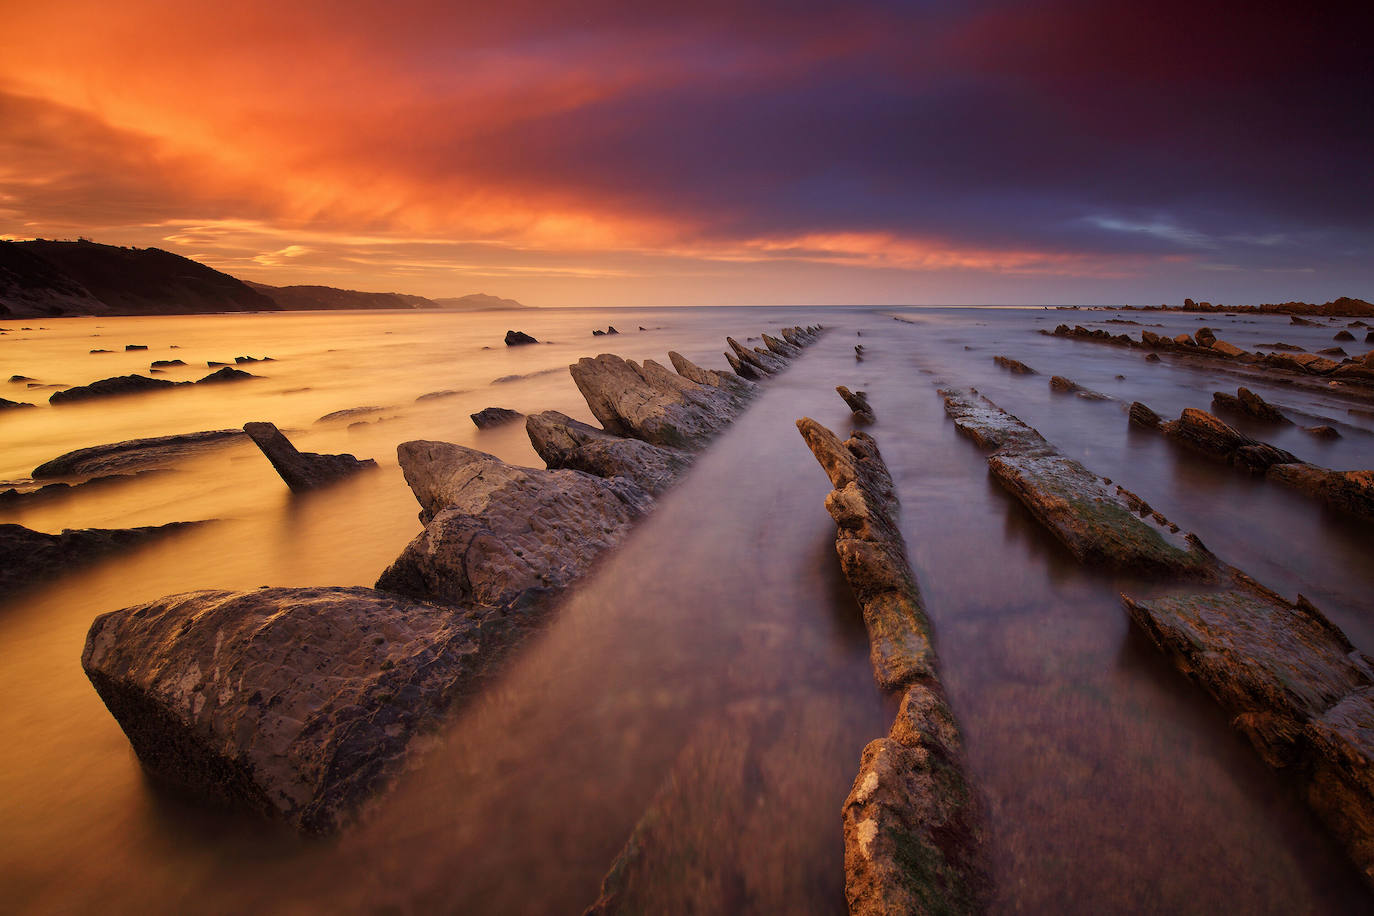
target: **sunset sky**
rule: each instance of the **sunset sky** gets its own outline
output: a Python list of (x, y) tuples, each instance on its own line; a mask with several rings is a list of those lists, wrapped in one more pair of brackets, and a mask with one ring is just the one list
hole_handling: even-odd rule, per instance
[(444, 296), (486, 291), (541, 306), (815, 303), (1151, 303), (1195, 298), (1236, 304), (1374, 294), (1374, 62), (1365, 21), (1306, 4), (1159, 2), (712, 2), (317, 2), (0, 2), (0, 238), (73, 238), (171, 249), (246, 279)]

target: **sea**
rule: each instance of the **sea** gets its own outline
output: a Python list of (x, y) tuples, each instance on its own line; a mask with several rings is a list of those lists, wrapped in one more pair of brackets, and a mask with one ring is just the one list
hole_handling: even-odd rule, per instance
[[(1368, 525), (1128, 426), (1125, 408), (1138, 399), (1168, 419), (1246, 384), (1296, 419), (1291, 426), (1235, 425), (1317, 464), (1342, 469), (1374, 467), (1374, 416), (1355, 402), (1125, 349), (1037, 334), (1063, 322), (1120, 331), (1192, 332), (1204, 324), (1246, 350), (1279, 340), (1316, 351), (1347, 321), (1298, 328), (1282, 316), (1011, 308), (763, 308), (549, 309), (483, 313), (331, 312), (0, 321), (0, 380), (0, 396), (39, 405), (0, 413), (0, 487), (27, 487), (38, 464), (86, 445), (272, 421), (302, 450), (375, 458), (380, 468), (294, 496), (251, 443), (240, 439), (175, 461), (160, 472), (0, 509), (0, 521), (46, 531), (205, 522), (0, 597), (0, 910), (9, 913), (577, 913), (597, 899), (602, 879), (648, 811), (660, 812), (645, 894), (667, 913), (844, 913), (842, 809), (866, 742), (885, 735), (897, 709), (874, 682), (864, 626), (834, 557), (834, 527), (822, 504), (831, 487), (794, 427), (803, 415), (846, 433), (852, 421), (834, 386), (866, 390), (878, 418), (870, 428), (894, 476), (908, 551), (934, 628), (943, 677), (966, 740), (969, 774), (986, 804), (998, 913), (1231, 912), (1286, 914), (1369, 912), (1370, 900), (1354, 869), (1286, 782), (1266, 768), (1222, 712), (1130, 626), (1119, 595), (1154, 595), (1161, 584), (1081, 566), (988, 476), (984, 453), (945, 418), (936, 385), (973, 386), (1093, 470), (1131, 489), (1228, 561), (1289, 598), (1306, 595), (1366, 651), (1374, 651), (1374, 575)], [(726, 335), (754, 346), (760, 333), (815, 323), (828, 329), (699, 459), (620, 549), (602, 559), (477, 697), (456, 708), (390, 788), (339, 836), (316, 840), (209, 804), (149, 779), (79, 665), (86, 633), (96, 615), (177, 592), (269, 586), (370, 585), (422, 526), (395, 457), (398, 443), (426, 438), (468, 445), (515, 464), (542, 467), (520, 423), (478, 430), (468, 416), (489, 405), (593, 420), (566, 367), (601, 352), (667, 363), (668, 350), (723, 370)], [(258, 378), (61, 405), (46, 402), (54, 388), (148, 370), (153, 360), (183, 360), (158, 376), (188, 382), (239, 356), (272, 359), (238, 365)], [(1110, 397), (1094, 401), (1050, 390), (1053, 374)], [(1039, 373), (1015, 376), (992, 362), (1003, 354)], [(536, 336), (538, 345), (506, 347), (510, 328)], [(1315, 439), (1303, 426), (1330, 424), (1341, 438)]]

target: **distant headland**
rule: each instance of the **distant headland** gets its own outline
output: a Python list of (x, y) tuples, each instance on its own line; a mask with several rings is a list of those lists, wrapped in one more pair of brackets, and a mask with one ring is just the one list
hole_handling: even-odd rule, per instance
[(0, 318), (84, 316), (203, 314), (208, 313), (352, 309), (416, 309), (454, 311), (484, 311), (531, 308), (515, 300), (478, 293), (458, 297), (433, 299), (411, 294), (366, 292), (311, 285), (275, 287), (241, 280), (196, 261), (158, 248), (127, 248), (86, 241), (37, 240), (0, 243)]

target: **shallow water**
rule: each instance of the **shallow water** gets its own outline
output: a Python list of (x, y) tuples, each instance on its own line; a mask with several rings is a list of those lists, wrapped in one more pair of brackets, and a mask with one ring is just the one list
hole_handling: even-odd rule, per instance
[[(974, 385), (1091, 467), (1134, 490), (1222, 556), (1288, 596), (1307, 594), (1364, 649), (1374, 647), (1365, 529), (1299, 496), (1181, 452), (1159, 437), (1128, 431), (1123, 404), (1140, 398), (1166, 418), (1244, 382), (1211, 371), (1143, 361), (1139, 353), (1032, 333), (1109, 314), (1028, 310), (791, 309), (543, 311), (478, 315), (341, 313), (5, 322), (3, 374), (78, 385), (175, 357), (195, 364), (165, 377), (192, 380), (240, 354), (275, 358), (244, 367), (262, 380), (0, 414), (0, 479), (21, 479), (38, 463), (85, 444), (273, 420), (303, 449), (378, 458), (381, 468), (312, 494), (293, 497), (250, 444), (209, 449), (168, 473), (4, 511), (0, 518), (43, 530), (219, 519), (0, 601), (0, 735), (0, 890), (11, 911), (320, 911), (564, 913), (587, 906), (624, 841), (656, 795), (691, 813), (653, 878), (655, 896), (706, 912), (843, 912), (839, 810), (866, 742), (885, 733), (895, 709), (873, 684), (862, 623), (836, 567), (825, 479), (792, 425), (803, 414), (842, 430), (849, 418), (832, 385), (867, 389), (880, 419), (873, 429), (899, 487), (903, 529), (934, 625), (952, 702), (967, 736), (971, 773), (988, 797), (1000, 912), (1143, 910), (1340, 913), (1367, 909), (1368, 898), (1338, 849), (1200, 693), (1129, 630), (1118, 592), (1149, 593), (1150, 584), (1082, 569), (988, 478), (982, 454), (944, 419), (934, 380)], [(520, 424), (479, 432), (466, 415), (489, 405), (591, 418), (564, 367), (598, 351), (666, 362), (667, 349), (722, 369), (723, 338), (819, 321), (832, 328), (713, 445), (620, 551), (604, 560), (482, 696), (460, 708), (398, 784), (338, 839), (312, 842), (202, 806), (148, 780), (78, 665), (85, 632), (95, 614), (177, 591), (266, 585), (369, 584), (419, 529), (417, 507), (395, 464), (395, 444), (413, 438), (446, 439), (539, 467)], [(1250, 385), (1278, 405), (1339, 421), (1344, 438), (1328, 444), (1295, 429), (1249, 431), (1332, 468), (1374, 466), (1374, 420), (1307, 393)], [(1327, 346), (1336, 327), (1289, 327), (1287, 319), (1207, 317), (1224, 340)], [(1051, 372), (1122, 400), (1095, 403), (1049, 391)], [(1125, 318), (1193, 331), (1195, 316), (1125, 313)], [(991, 363), (997, 353), (1024, 360), (1043, 375), (1014, 377)], [(508, 349), (500, 341), (509, 326), (555, 343)], [(318, 424), (318, 416), (362, 405), (381, 412)], [(48, 393), (1, 382), (4, 397), (29, 401)], [(592, 339), (590, 329), (610, 324), (622, 334)]]

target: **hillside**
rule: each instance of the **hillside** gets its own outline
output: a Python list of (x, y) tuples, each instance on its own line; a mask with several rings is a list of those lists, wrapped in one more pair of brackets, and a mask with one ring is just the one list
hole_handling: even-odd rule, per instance
[(73, 242), (37, 240), (21, 242), (0, 242), (0, 316), (23, 317), (81, 314), (138, 315), (260, 311), (279, 311), (278, 304), (235, 278), (187, 258), (156, 248), (125, 248), (82, 241)]
[(502, 298), (480, 293), (476, 293), (460, 297), (452, 298), (442, 298), (429, 300), (436, 306), (446, 310), (461, 311), (483, 311), (533, 308), (512, 299)]
[(314, 285), (297, 285), (276, 287), (245, 280), (247, 285), (276, 301), (283, 309), (292, 310), (371, 309), (410, 309), (435, 307), (431, 300), (409, 294), (367, 292)]

